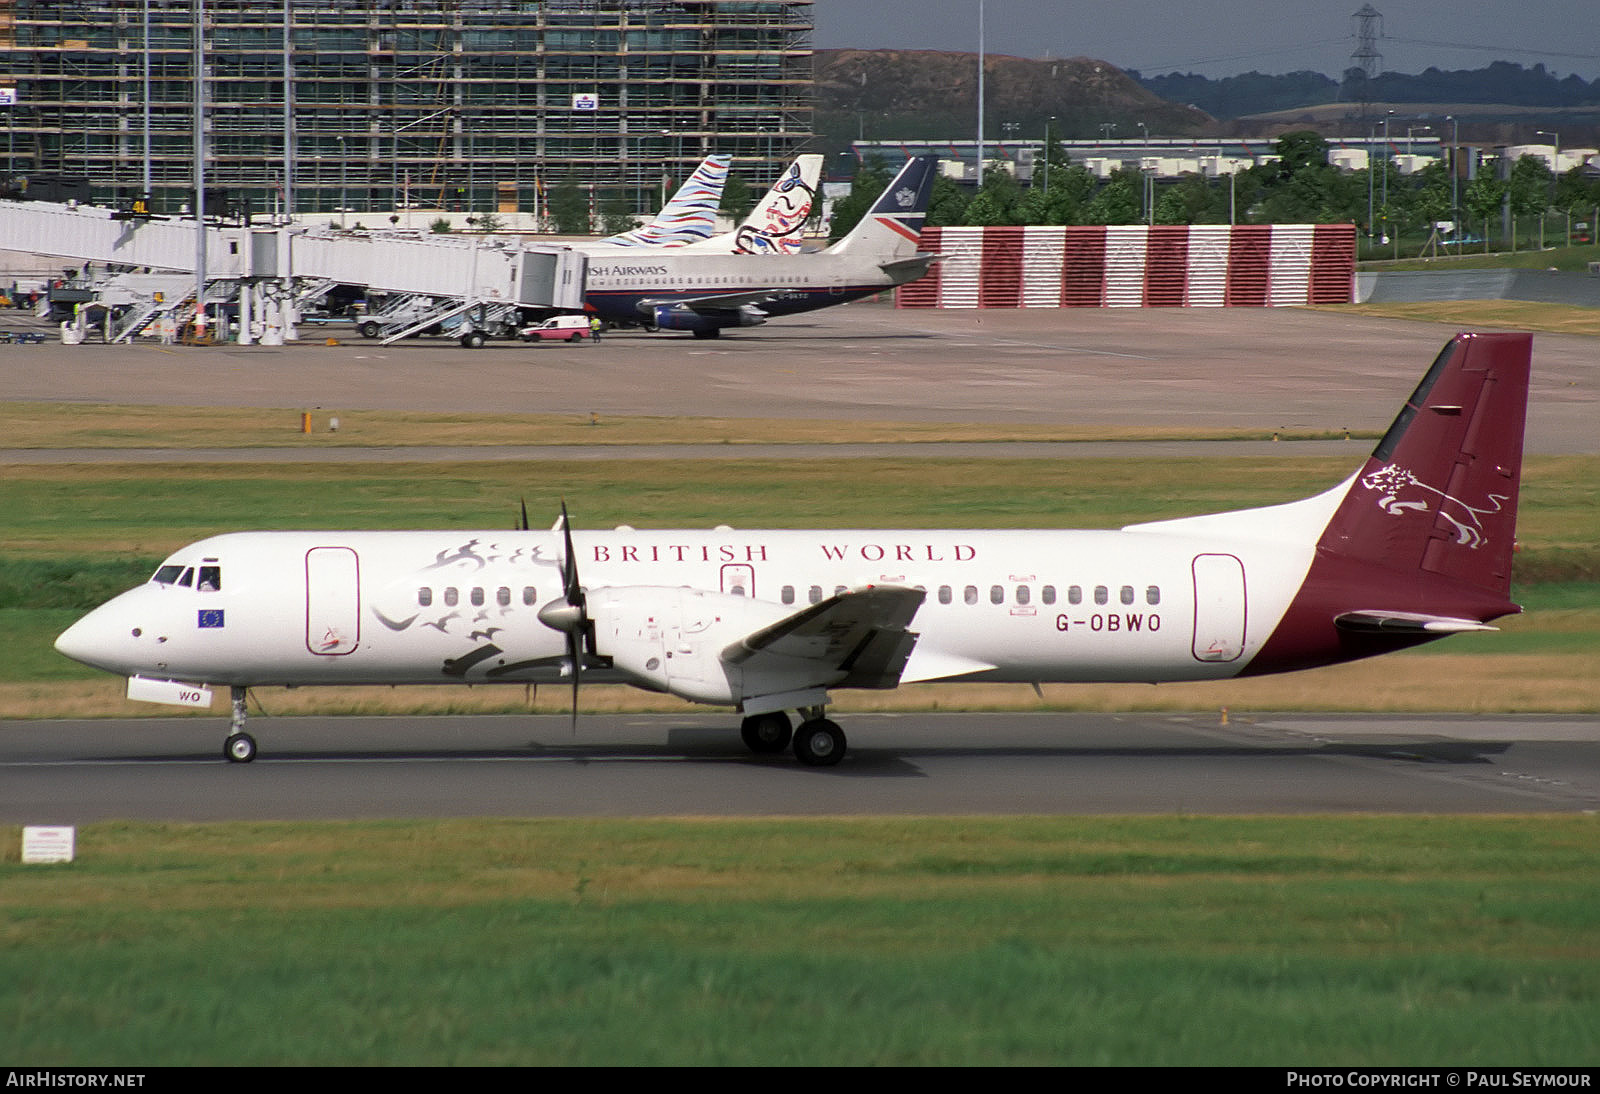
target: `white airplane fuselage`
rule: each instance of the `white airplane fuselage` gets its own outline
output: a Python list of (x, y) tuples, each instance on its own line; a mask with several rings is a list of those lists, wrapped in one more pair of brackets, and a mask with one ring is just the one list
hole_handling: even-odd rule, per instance
[(235, 699), (228, 758), (249, 761), (256, 747), (243, 728), (245, 688), (275, 685), (617, 681), (741, 711), (746, 742), (757, 752), (781, 749), (791, 737), (786, 709), (806, 718), (792, 740), (803, 763), (838, 763), (845, 736), (823, 713), (833, 690), (940, 680), (1015, 682), (1152, 682), (1205, 680), (1288, 671), (1362, 658), (1472, 630), (1520, 609), (1509, 597), (1532, 339), (1520, 334), (1461, 334), (1444, 348), (1362, 467), (1331, 490), (1286, 504), (1125, 526), (1122, 530), (570, 530), (564, 511), (555, 531), (247, 531), (207, 538), (169, 556), (149, 582), (95, 609), (57, 638), (57, 649), (75, 660), (130, 677), (130, 697), (203, 706), (210, 694), (188, 685), (228, 685)]
[(746, 293), (764, 293), (758, 307), (764, 315), (779, 316), (796, 314), (844, 303), (907, 283), (923, 275), (935, 257), (931, 254), (887, 268), (877, 258), (821, 252), (787, 256), (775, 262), (767, 255), (706, 254), (662, 251), (590, 256), (584, 303), (603, 318), (622, 324), (653, 319), (652, 301), (681, 305), (700, 299), (715, 300)]
[[(1224, 542), (1180, 535), (1109, 531), (903, 530), (574, 532), (574, 546), (586, 587), (689, 593), (704, 601), (667, 626), (672, 657), (682, 662), (700, 642), (714, 655), (737, 637), (844, 590), (870, 586), (912, 587), (926, 591), (910, 627), (919, 636), (901, 681), (957, 678), (1025, 682), (1197, 680), (1238, 675), (1273, 630), (1310, 564), (1311, 549), (1265, 540)], [(112, 672), (223, 685), (266, 685), (554, 682), (566, 673), (564, 636), (539, 620), (538, 609), (562, 597), (559, 532), (259, 532), (227, 534), (198, 542), (169, 557), (164, 567), (220, 570), (219, 590), (152, 581), (107, 602), (61, 638), (62, 650)], [(595, 668), (584, 678), (642, 683), (622, 670)], [(709, 687), (693, 698), (737, 704), (742, 696)], [(97, 635), (94, 652), (78, 648), (80, 636)]]

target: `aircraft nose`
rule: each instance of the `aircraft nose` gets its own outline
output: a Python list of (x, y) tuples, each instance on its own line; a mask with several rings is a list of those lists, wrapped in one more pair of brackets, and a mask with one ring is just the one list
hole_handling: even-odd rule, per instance
[(59, 635), (54, 644), (56, 650), (68, 658), (93, 667), (116, 672), (116, 637), (113, 623), (100, 608), (80, 619)]

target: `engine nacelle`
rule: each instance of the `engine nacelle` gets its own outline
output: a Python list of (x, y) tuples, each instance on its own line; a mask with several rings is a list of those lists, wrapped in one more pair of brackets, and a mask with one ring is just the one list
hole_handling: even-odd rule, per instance
[(593, 589), (587, 593), (587, 609), (594, 626), (595, 652), (611, 659), (614, 668), (626, 674), (639, 686), (710, 704), (737, 705), (743, 697), (742, 671), (722, 661), (721, 652), (739, 639), (786, 616), (793, 609), (743, 596), (678, 587), (635, 586)]
[(659, 305), (652, 309), (652, 320), (657, 329), (683, 331), (708, 331), (734, 327), (749, 327), (764, 324), (768, 314), (752, 305), (745, 305), (734, 311), (720, 311), (713, 315), (699, 313), (690, 308), (677, 305)]

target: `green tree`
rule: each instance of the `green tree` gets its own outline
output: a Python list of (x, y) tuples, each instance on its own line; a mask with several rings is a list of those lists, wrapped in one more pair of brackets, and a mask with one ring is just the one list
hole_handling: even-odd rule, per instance
[(1440, 159), (1429, 164), (1414, 174), (1411, 181), (1415, 196), (1413, 206), (1418, 216), (1426, 221), (1439, 221), (1451, 218), (1451, 181), (1448, 166)]
[(748, 184), (739, 174), (730, 173), (726, 179), (719, 204), (719, 214), (737, 223), (743, 220), (753, 207), (755, 202)]
[(830, 241), (837, 241), (852, 230), (877, 200), (892, 179), (881, 158), (872, 156), (860, 164), (852, 182), (850, 194), (834, 202), (830, 226)]
[(1229, 219), (1228, 195), (1225, 189), (1214, 184), (1201, 175), (1186, 172), (1177, 183), (1163, 187), (1155, 209), (1155, 222), (1159, 224), (1204, 224), (1227, 223)]
[(1481, 174), (1476, 178), (1470, 181), (1462, 193), (1462, 205), (1469, 213), (1480, 220), (1483, 226), (1484, 253), (1489, 252), (1490, 223), (1492, 218), (1501, 208), (1506, 192), (1506, 184), (1486, 174)]
[(557, 232), (566, 235), (584, 235), (591, 231), (589, 204), (587, 196), (581, 187), (574, 181), (568, 180), (557, 185), (550, 192), (548, 203), (549, 216), (554, 221)]
[(1140, 184), (1142, 180), (1138, 172), (1118, 168), (1105, 182), (1083, 208), (1082, 223), (1091, 224), (1121, 225), (1138, 223), (1141, 219)]
[[(1350, 219), (1354, 210), (1350, 180), (1327, 162), (1327, 144), (1316, 132), (1305, 130), (1284, 134), (1274, 143), (1275, 161), (1254, 167), (1243, 173), (1252, 190), (1250, 205), (1256, 218), (1267, 223), (1329, 223)], [(1395, 212), (1396, 204), (1391, 194), (1391, 212)]]
[(620, 192), (614, 192), (603, 200), (600, 206), (601, 234), (608, 236), (623, 233), (638, 227), (640, 223), (626, 195)]
[(1525, 153), (1512, 166), (1507, 187), (1512, 218), (1512, 251), (1516, 249), (1515, 223), (1517, 218), (1542, 214), (1549, 206), (1552, 173), (1543, 159)]
[(1020, 185), (1012, 173), (999, 167), (992, 167), (985, 172), (983, 185), (966, 209), (966, 223), (975, 226), (1002, 226), (1022, 223), (1020, 211), (1022, 196)]
[(1586, 237), (1592, 241), (1594, 237), (1595, 218), (1600, 217), (1600, 178), (1587, 178), (1583, 167), (1579, 165), (1557, 178), (1552, 205), (1566, 213), (1568, 217), (1590, 225)]
[(966, 211), (971, 199), (960, 185), (942, 174), (935, 176), (932, 188), (926, 222), (929, 226), (958, 226), (966, 223)]
[(1589, 179), (1582, 165), (1571, 169), (1557, 179), (1552, 203), (1554, 207), (1568, 211), (1574, 214), (1587, 213), (1600, 202), (1600, 177)]
[(1067, 225), (1084, 223), (1085, 207), (1096, 190), (1097, 180), (1087, 168), (1063, 161), (1059, 166), (1052, 162), (1048, 188), (1044, 188), (1042, 178), (1036, 173), (1035, 184), (1024, 197), (1020, 211), (1025, 224)]

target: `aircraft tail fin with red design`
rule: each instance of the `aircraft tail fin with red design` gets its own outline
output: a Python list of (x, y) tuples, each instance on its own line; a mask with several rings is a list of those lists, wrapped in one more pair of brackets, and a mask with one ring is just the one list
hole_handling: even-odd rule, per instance
[(1283, 671), (1373, 655), (1454, 633), (1490, 629), (1489, 621), (1521, 610), (1509, 597), (1531, 360), (1531, 336), (1524, 333), (1462, 333), (1446, 345), (1348, 488), (1322, 531), (1304, 583), (1246, 674)]
[(1519, 333), (1460, 334), (1445, 346), (1374, 451), (1323, 534), (1318, 550), (1401, 571), (1419, 570), (1422, 574), (1508, 595), (1522, 460), (1531, 353), (1531, 335)]

